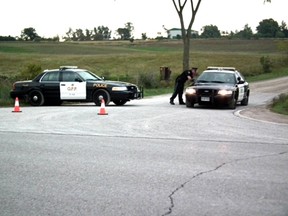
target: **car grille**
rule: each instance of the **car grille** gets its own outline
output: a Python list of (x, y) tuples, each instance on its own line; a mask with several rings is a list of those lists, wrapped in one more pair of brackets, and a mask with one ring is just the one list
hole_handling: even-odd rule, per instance
[(199, 89), (197, 93), (199, 96), (204, 96), (209, 97), (214, 95), (217, 94), (217, 90), (207, 89)]

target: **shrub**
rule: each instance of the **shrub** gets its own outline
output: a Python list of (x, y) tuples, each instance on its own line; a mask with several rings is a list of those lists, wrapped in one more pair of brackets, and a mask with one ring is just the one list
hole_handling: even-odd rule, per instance
[(260, 59), (260, 64), (262, 65), (263, 71), (264, 73), (268, 73), (272, 72), (272, 62), (270, 58), (271, 57), (265, 56), (267, 57), (262, 56)]
[(42, 70), (41, 66), (40, 65), (32, 64), (28, 64), (24, 70), (22, 72), (21, 70), (20, 77), (21, 79), (25, 79), (29, 80), (32, 79), (38, 75)]
[(271, 109), (275, 112), (288, 115), (288, 95), (286, 94), (280, 94), (278, 97), (274, 98), (270, 106), (271, 106)]
[(159, 88), (160, 86), (160, 81), (159, 74), (154, 72), (148, 72), (144, 73), (140, 73), (139, 75), (138, 84), (140, 86), (142, 86), (146, 88)]
[(0, 79), (0, 90), (1, 88), (0, 95), (0, 102), (1, 106), (5, 105), (3, 106), (13, 105), (13, 101), (10, 97), (10, 91), (12, 87), (13, 82), (12, 81), (8, 79), (3, 76), (1, 76)]

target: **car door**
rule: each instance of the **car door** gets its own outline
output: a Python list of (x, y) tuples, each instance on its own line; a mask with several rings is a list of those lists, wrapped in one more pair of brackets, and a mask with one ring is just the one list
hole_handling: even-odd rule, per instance
[(77, 73), (73, 71), (65, 71), (61, 72), (61, 76), (62, 74), (60, 85), (60, 96), (61, 100), (85, 100), (86, 98), (86, 82), (82, 81), (79, 77)]
[(238, 94), (238, 101), (242, 101), (244, 99), (245, 93), (245, 82), (244, 77), (240, 76), (242, 75), (238, 73), (236, 73), (237, 82)]
[(60, 98), (59, 79), (59, 71), (53, 71), (45, 73), (39, 82), (40, 86), (40, 88), (44, 96), (45, 100), (59, 100)]

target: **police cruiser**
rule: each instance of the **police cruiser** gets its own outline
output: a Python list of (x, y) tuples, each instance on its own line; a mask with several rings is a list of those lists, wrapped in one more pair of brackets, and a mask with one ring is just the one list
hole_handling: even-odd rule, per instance
[(84, 69), (80, 69), (76, 66), (62, 66), (58, 69), (46, 70), (37, 76), (33, 80), (23, 81), (18, 81), (13, 84), (13, 88), (10, 93), (11, 98), (15, 99), (17, 97), (20, 99), (24, 99), (29, 102), (32, 106), (51, 105), (60, 105), (64, 101), (93, 102), (97, 105), (101, 105), (101, 98), (103, 98), (107, 106), (111, 101), (116, 105), (123, 105), (127, 102), (134, 99), (139, 99), (143, 97), (143, 89), (138, 88), (135, 84), (124, 82), (104, 80), (104, 79), (89, 71)]
[(249, 83), (245, 80), (243, 75), (233, 67), (218, 67), (208, 66), (201, 74), (191, 86), (187, 87), (185, 92), (186, 100), (186, 107), (194, 107), (195, 104), (202, 105), (223, 106), (227, 106), (231, 109), (235, 109), (238, 103), (242, 105), (247, 106), (249, 101), (250, 92)]

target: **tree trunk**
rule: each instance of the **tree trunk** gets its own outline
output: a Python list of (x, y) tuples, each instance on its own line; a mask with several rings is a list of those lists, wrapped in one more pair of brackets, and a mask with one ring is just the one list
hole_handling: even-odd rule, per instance
[(184, 38), (183, 39), (183, 71), (186, 70), (187, 70), (191, 67), (189, 65), (190, 51), (190, 37), (186, 34)]
[[(187, 30), (185, 29), (183, 13), (184, 8), (188, 0), (184, 0), (182, 3), (181, 0), (178, 0), (177, 4), (176, 5), (176, 0), (172, 0), (173, 3), (179, 17), (181, 26), (181, 31), (183, 43), (183, 71), (189, 69), (190, 47), (190, 43), (192, 26), (194, 22), (196, 15), (202, 0), (198, 0), (198, 2), (196, 5), (196, 9), (194, 6), (193, 0), (190, 0), (191, 10), (191, 19), (189, 24)], [(265, 0), (268, 1), (270, 0)]]

